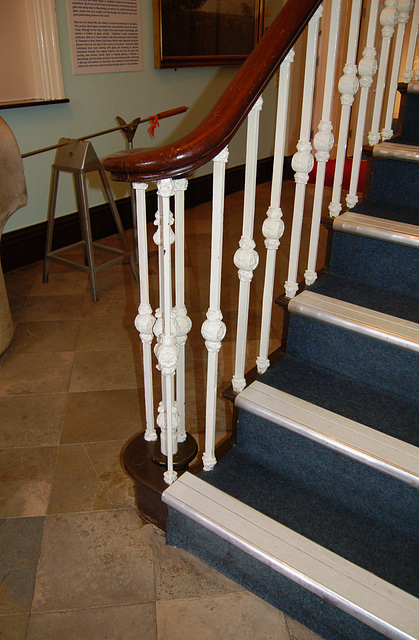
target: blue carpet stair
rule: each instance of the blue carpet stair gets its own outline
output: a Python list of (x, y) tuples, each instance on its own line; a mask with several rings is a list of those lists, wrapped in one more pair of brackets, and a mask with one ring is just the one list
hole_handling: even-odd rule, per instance
[[(236, 445), (211, 471), (195, 476), (187, 472), (162, 494), (169, 507), (168, 542), (184, 548), (329, 640), (419, 639), (419, 630), (419, 262), (419, 210), (417, 200), (419, 181), (419, 160), (406, 123), (402, 130), (403, 141), (376, 149), (370, 198), (334, 221), (333, 246), (328, 273), (289, 302), (290, 321), (285, 355), (235, 398), (239, 414)], [(415, 144), (419, 119), (419, 93), (409, 96), (406, 118)]]

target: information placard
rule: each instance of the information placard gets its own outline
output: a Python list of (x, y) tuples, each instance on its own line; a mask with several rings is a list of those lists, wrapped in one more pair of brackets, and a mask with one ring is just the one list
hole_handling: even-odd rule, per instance
[(74, 74), (103, 73), (110, 72), (142, 70), (142, 55), (140, 9), (140, 0), (67, 0), (73, 65)]

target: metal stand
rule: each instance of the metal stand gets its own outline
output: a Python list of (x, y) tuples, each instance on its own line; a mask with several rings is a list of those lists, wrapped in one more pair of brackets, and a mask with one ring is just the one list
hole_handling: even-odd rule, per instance
[[(105, 267), (122, 262), (123, 258), (128, 257), (135, 280), (138, 280), (135, 262), (129, 248), (124, 229), (104, 170), (90, 142), (85, 140), (81, 141), (73, 141), (63, 138), (58, 142), (65, 144), (57, 150), (52, 170), (48, 209), (47, 235), (44, 262), (43, 281), (48, 283), (50, 259), (68, 266), (89, 273), (90, 282), (93, 299), (97, 301), (96, 273)], [(81, 241), (56, 250), (52, 251), (53, 232), (59, 175), (60, 171), (72, 173), (74, 177), (81, 232)], [(108, 200), (115, 223), (123, 245), (124, 251), (92, 241), (91, 229), (86, 185), (85, 174), (93, 171), (98, 171)], [(85, 265), (61, 257), (61, 253), (83, 245), (84, 251)], [(117, 255), (96, 267), (93, 249), (94, 247), (106, 252)]]

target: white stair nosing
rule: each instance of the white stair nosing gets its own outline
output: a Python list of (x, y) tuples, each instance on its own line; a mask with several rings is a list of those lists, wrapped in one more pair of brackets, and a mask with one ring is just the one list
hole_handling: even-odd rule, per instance
[(162, 501), (245, 552), (313, 593), (394, 640), (416, 640), (419, 627), (419, 602), (416, 598), (293, 531), (187, 472), (162, 494)]
[(291, 300), (288, 305), (288, 311), (314, 318), (320, 321), (347, 329), (363, 335), (391, 343), (401, 348), (419, 353), (419, 327), (417, 323), (402, 319), (321, 294), (306, 290)]
[(321, 444), (399, 479), (419, 489), (419, 451), (416, 447), (350, 419), (264, 384), (259, 381), (255, 381), (235, 398), (236, 406), (293, 431)]
[(401, 235), (412, 236), (415, 238), (419, 238), (419, 226), (414, 224), (407, 223), (370, 216), (358, 213), (355, 211), (350, 210), (342, 214), (334, 220), (334, 222), (341, 221), (346, 221), (349, 223), (359, 223), (360, 226), (366, 225), (367, 226), (373, 226), (383, 230), (387, 230), (392, 233), (396, 233)]
[(371, 238), (410, 247), (419, 248), (419, 226), (360, 214), (355, 211), (348, 211), (339, 216), (334, 219), (333, 226), (334, 230)]
[(406, 162), (419, 163), (419, 148), (415, 145), (410, 145), (405, 143), (389, 142), (382, 142), (382, 143), (375, 145), (373, 149), (373, 157), (393, 160), (397, 160)]
[(409, 82), (407, 86), (407, 92), (408, 94), (412, 94), (419, 93), (419, 81), (417, 80), (413, 80)]

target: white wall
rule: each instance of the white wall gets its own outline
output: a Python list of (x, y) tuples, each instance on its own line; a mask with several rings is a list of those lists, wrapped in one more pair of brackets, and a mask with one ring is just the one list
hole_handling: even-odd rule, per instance
[[(152, 0), (142, 0), (143, 70), (138, 72), (73, 75), (71, 57), (66, 0), (56, 0), (56, 7), (65, 93), (70, 103), (1, 110), (0, 114), (13, 130), (22, 153), (54, 144), (62, 137), (78, 137), (115, 126), (114, 116), (120, 115), (128, 122), (139, 116), (145, 117), (157, 112), (184, 105), (190, 107), (187, 113), (161, 122), (154, 142), (149, 138), (146, 125), (139, 126), (134, 142), (136, 147), (160, 145), (184, 135), (201, 121), (237, 73), (237, 68), (200, 68), (155, 70), (154, 63)], [(50, 174), (55, 152), (51, 151), (24, 159), (29, 199), (28, 206), (15, 213), (6, 224), (5, 232), (29, 226), (46, 220)], [(267, 157), (272, 154), (274, 112), (276, 93), (273, 83), (265, 92), (264, 126), (260, 136), (259, 157)], [(58, 193), (57, 216), (76, 211), (72, 181), (70, 174), (61, 174)], [(92, 140), (96, 153), (101, 158), (125, 147), (121, 132), (115, 132)], [(229, 167), (244, 162), (244, 127), (231, 145)], [(104, 198), (95, 174), (89, 174), (89, 204), (93, 206), (103, 202)], [(128, 185), (112, 183), (116, 198), (128, 196)], [(207, 165), (198, 171), (197, 176), (211, 172)]]

